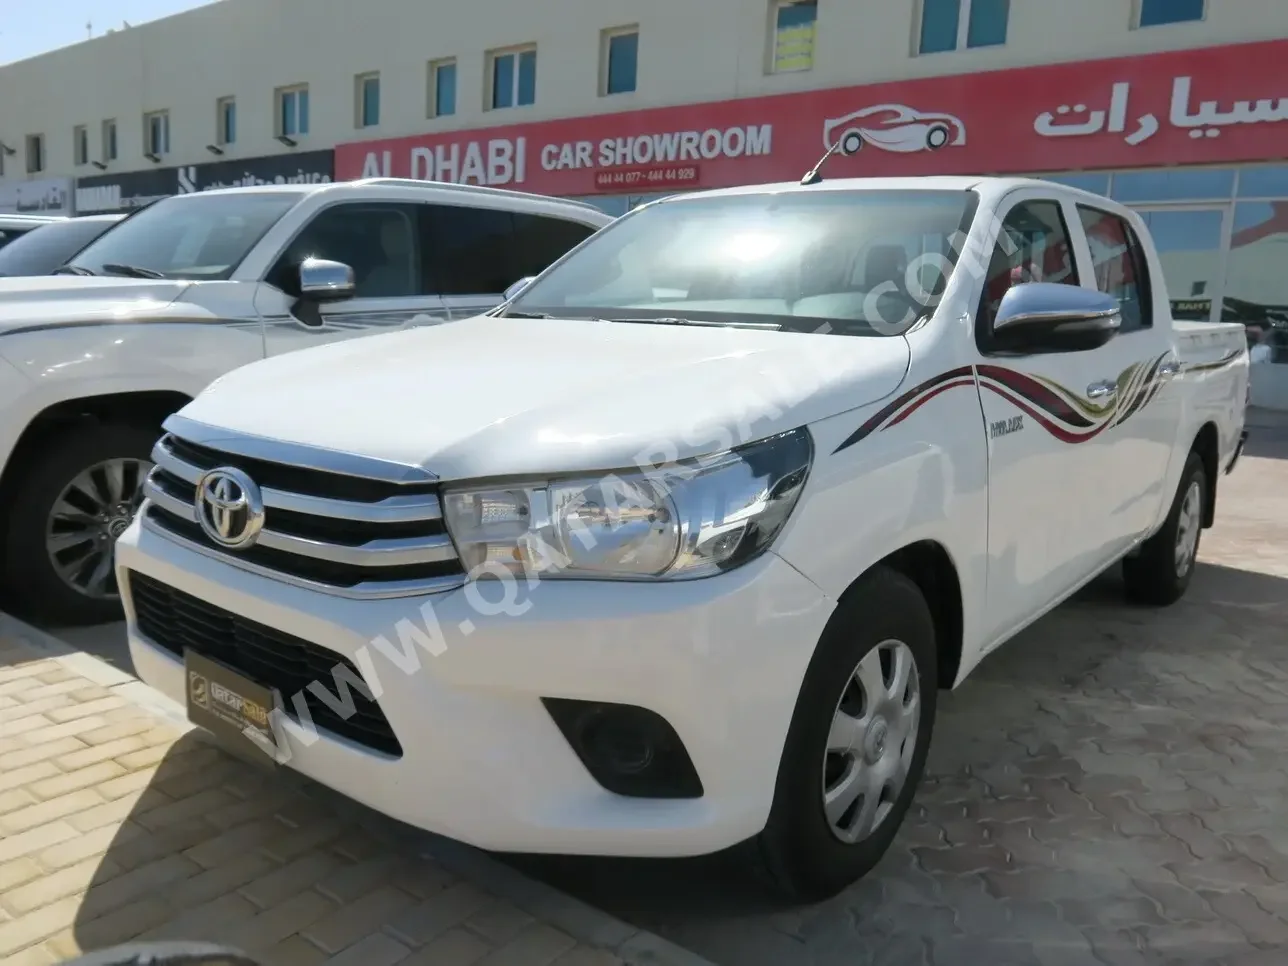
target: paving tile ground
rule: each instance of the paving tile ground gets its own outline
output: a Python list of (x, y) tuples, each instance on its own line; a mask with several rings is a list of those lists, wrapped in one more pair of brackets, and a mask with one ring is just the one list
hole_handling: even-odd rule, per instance
[(798, 910), (776, 905), (747, 880), (731, 856), (669, 863), (570, 859), (515, 859), (526, 870), (726, 966), (1010, 966), (1018, 963), (1045, 966), (1269, 966), (1288, 963), (1288, 433), (1283, 418), (1261, 417), (1246, 460), (1222, 483), (1217, 526), (1203, 534), (1200, 567), (1184, 602), (1160, 612), (1124, 606), (1118, 576), (1108, 575), (988, 658), (960, 690), (944, 696), (925, 782), (897, 842), (875, 873), (833, 901)]
[(191, 939), (227, 943), (258, 956), (268, 966), (614, 966), (626, 963), (701, 964), (698, 958), (528, 879), (472, 850), (407, 829), (290, 773), (268, 773), (230, 757), (188, 727), (172, 706), (122, 672), (81, 653), (59, 654), (8, 633), (0, 636), (0, 962), (8, 966), (46, 966), (104, 946), (140, 939)]

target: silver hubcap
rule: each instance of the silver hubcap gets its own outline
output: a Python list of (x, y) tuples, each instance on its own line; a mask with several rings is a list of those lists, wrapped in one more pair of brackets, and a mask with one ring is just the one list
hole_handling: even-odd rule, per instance
[(112, 565), (114, 542), (129, 525), (142, 500), (142, 485), (152, 465), (149, 461), (134, 459), (113, 459), (88, 467), (67, 485), (54, 503), (46, 528), (46, 549), (55, 571), (68, 586), (93, 599), (112, 599), (119, 596)]
[(1179, 513), (1174, 559), (1177, 576), (1184, 577), (1189, 571), (1196, 555), (1201, 527), (1202, 493), (1199, 483), (1195, 480), (1190, 485), (1185, 494)]
[(823, 768), (822, 785), (823, 808), (833, 834), (848, 845), (866, 839), (885, 820), (906, 783), (916, 745), (921, 709), (918, 668), (911, 650), (902, 641), (884, 640), (861, 660), (848, 679), (833, 716)]

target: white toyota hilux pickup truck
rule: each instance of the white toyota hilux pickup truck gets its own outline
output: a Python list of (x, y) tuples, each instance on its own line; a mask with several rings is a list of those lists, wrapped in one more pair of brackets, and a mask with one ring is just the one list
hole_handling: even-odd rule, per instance
[(139, 500), (160, 424), (218, 376), (249, 362), (308, 346), (477, 314), (500, 303), (508, 286), (541, 270), (612, 219), (588, 204), (485, 188), (373, 178), (361, 182), (226, 189), (168, 198), (130, 216), (73, 257), (58, 277), (0, 279), (0, 589), (4, 606), (66, 625), (119, 619), (120, 603), (112, 567), (111, 541), (127, 526)]
[(495, 850), (658, 856), (704, 854), (741, 843), (795, 897), (828, 896), (871, 869), (896, 834), (923, 770), (940, 690), (960, 684), (985, 655), (1119, 561), (1132, 600), (1165, 606), (1185, 593), (1220, 486), (1242, 446), (1249, 367), (1241, 326), (1174, 322), (1155, 248), (1139, 216), (1101, 197), (1030, 179), (925, 178), (772, 185), (685, 195), (644, 206), (593, 236), (488, 315), (446, 326), (313, 349), (250, 365), (220, 379), (166, 423), (140, 514), (116, 546), (132, 656), (142, 679), (188, 705), (191, 718), (247, 752), (296, 770), (398, 819)]

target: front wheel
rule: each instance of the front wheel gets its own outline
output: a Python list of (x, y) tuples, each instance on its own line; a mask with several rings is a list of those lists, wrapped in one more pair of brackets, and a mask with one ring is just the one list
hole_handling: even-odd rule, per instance
[(798, 901), (818, 901), (836, 894), (871, 870), (888, 848), (903, 821), (922, 773), (933, 727), (937, 695), (936, 631), (927, 602), (917, 585), (899, 572), (877, 567), (844, 598), (831, 619), (806, 673), (784, 748), (770, 817), (757, 842), (758, 858), (776, 890)]
[(15, 609), (44, 622), (67, 626), (106, 622), (121, 619), (121, 605), (113, 567), (115, 539), (127, 528), (142, 499), (142, 485), (151, 466), (150, 451), (160, 432), (126, 424), (104, 424), (73, 427), (51, 437), (23, 466), (13, 468), (19, 475), (7, 510), (7, 538), (4, 554), (4, 584)]
[(840, 144), (841, 152), (846, 155), (853, 155), (858, 153), (862, 149), (864, 142), (862, 135), (859, 131), (853, 129), (844, 133), (841, 138)]
[(1169, 514), (1160, 530), (1142, 544), (1137, 554), (1123, 560), (1123, 572), (1127, 597), (1134, 602), (1151, 606), (1167, 606), (1179, 600), (1187, 590), (1194, 571), (1207, 502), (1210, 498), (1207, 474), (1197, 453), (1191, 452), (1187, 458)]

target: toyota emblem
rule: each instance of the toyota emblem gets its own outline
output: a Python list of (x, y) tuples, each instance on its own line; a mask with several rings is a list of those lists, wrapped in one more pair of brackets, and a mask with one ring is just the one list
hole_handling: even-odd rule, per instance
[(232, 467), (221, 467), (206, 471), (197, 482), (195, 504), (197, 521), (208, 537), (217, 544), (228, 549), (241, 549), (253, 545), (264, 524), (265, 512), (259, 487), (244, 473)]

